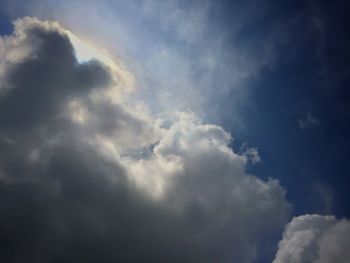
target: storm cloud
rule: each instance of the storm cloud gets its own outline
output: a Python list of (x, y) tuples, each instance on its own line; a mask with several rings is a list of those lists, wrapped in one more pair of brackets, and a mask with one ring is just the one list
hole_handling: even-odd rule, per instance
[(247, 156), (235, 153), (229, 146), (233, 138), (220, 127), (203, 123), (193, 113), (179, 112), (174, 120), (160, 120), (151, 115), (143, 104), (128, 101), (130, 73), (116, 61), (107, 63), (96, 58), (82, 62), (76, 58), (78, 46), (74, 46), (73, 34), (54, 22), (42, 21), (29, 17), (15, 21), (14, 34), (0, 38), (0, 77), (1, 81), (0, 100), (0, 262), (252, 262), (258, 259), (268, 259), (274, 247), (272, 242), (287, 220), (290, 207), (285, 198), (285, 191), (275, 179), (264, 181), (246, 172)]

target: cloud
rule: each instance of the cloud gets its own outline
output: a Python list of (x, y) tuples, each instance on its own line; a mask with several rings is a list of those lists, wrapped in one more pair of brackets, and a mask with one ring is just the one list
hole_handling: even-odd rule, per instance
[(304, 118), (300, 118), (296, 121), (298, 121), (298, 126), (299, 124), (300, 129), (304, 130), (311, 127), (320, 125), (320, 123), (318, 119), (314, 117), (309, 113), (308, 113), (306, 117), (303, 119)]
[(350, 240), (350, 222), (344, 219), (340, 220), (337, 219), (333, 216), (323, 216), (315, 214), (313, 215), (305, 215), (293, 218), (293, 220), (287, 225), (283, 235), (283, 239), (279, 242), (279, 247), (274, 263), (284, 262), (285, 263), (291, 262), (295, 263), (312, 262), (316, 263), (337, 262), (350, 262), (350, 253), (348, 249), (348, 245)]
[[(207, 121), (225, 125), (226, 129), (246, 129), (246, 122), (240, 113), (251, 103), (251, 81), (267, 68), (274, 67), (279, 56), (279, 47), (291, 42), (284, 32), (291, 32), (289, 22), (277, 17), (273, 28), (269, 27), (267, 33), (265, 27), (252, 27), (256, 23), (261, 24), (262, 19), (271, 17), (271, 4), (255, 0), (242, 3), (213, 3), (213, 1), (146, 0), (136, 1), (102, 0), (95, 2), (76, 0), (67, 1), (39, 0), (29, 0), (25, 2), (16, 0), (3, 0), (3, 10), (12, 18), (30, 15), (43, 19), (55, 19), (89, 41), (107, 49), (113, 54), (127, 62), (137, 80), (141, 83), (135, 96), (143, 100), (155, 114), (171, 115), (174, 111), (190, 109)], [(80, 19), (86, 16), (90, 19)]]
[(328, 214), (332, 212), (335, 202), (335, 192), (333, 188), (329, 185), (323, 182), (315, 182), (314, 184), (313, 182), (311, 189), (311, 193), (313, 196), (314, 207), (319, 207), (319, 211), (322, 211), (323, 214)]
[(272, 239), (281, 229), (287, 218), (290, 207), (285, 198), (285, 192), (277, 180), (264, 181), (246, 173), (245, 167), (249, 157), (235, 153), (229, 146), (232, 137), (219, 126), (205, 124), (192, 113), (177, 113), (175, 120), (160, 120), (151, 115), (142, 103), (128, 100), (129, 86), (132, 75), (115, 60), (98, 60), (100, 56), (95, 54), (91, 60), (78, 60), (76, 56), (78, 46), (72, 39), (72, 33), (62, 28), (59, 24), (27, 17), (16, 21), (14, 35), (1, 37), (0, 48), (1, 52), (0, 131), (0, 254), (1, 262), (217, 262), (250, 262), (272, 256)]

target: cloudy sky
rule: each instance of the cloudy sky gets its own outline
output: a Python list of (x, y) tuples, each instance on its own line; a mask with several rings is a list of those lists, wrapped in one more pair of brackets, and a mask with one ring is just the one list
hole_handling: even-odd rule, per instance
[(69, 0), (0, 0), (0, 261), (6, 263), (127, 262), (204, 262), (243, 263), (247, 262), (300, 263), (350, 262), (350, 207), (348, 159), (350, 155), (350, 94), (349, 90), (350, 64), (349, 7), (346, 1), (263, 1), (101, 0), (97, 1)]

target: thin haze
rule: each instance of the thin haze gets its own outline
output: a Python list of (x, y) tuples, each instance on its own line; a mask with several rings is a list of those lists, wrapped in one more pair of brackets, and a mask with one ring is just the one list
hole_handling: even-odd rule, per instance
[[(217, 21), (226, 8), (219, 3), (208, 1), (118, 1), (26, 1), (25, 5), (22, 2), (10, 1), (7, 7), (12, 18), (28, 15), (32, 15), (42, 19), (55, 19), (83, 38), (107, 50), (124, 61), (129, 69), (133, 71), (139, 83), (137, 96), (147, 103), (157, 114), (168, 114), (176, 110), (191, 110), (202, 117), (221, 124), (225, 118), (217, 118), (224, 112), (219, 105), (230, 92), (234, 92), (235, 96), (226, 104), (242, 104), (247, 94), (245, 81), (256, 74), (260, 69), (273, 63), (273, 50), (276, 39), (271, 36), (265, 36), (262, 44), (250, 42), (243, 46), (232, 39), (238, 38), (239, 33), (243, 27), (252, 23), (250, 17), (257, 18), (265, 13), (263, 9), (255, 11), (252, 3), (247, 4), (241, 3), (233, 15), (235, 22)], [(231, 108), (229, 114), (238, 128), (243, 125), (235, 109)]]

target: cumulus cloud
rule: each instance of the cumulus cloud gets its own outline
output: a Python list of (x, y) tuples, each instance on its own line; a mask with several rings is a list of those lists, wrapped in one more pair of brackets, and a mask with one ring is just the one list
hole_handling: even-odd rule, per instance
[(291, 262), (295, 263), (312, 262), (316, 263), (337, 262), (350, 262), (350, 253), (348, 248), (350, 239), (350, 221), (345, 219), (339, 220), (332, 216), (323, 216), (315, 214), (313, 215), (305, 215), (293, 218), (293, 220), (287, 225), (283, 235), (283, 239), (279, 242), (279, 247), (274, 263), (286, 263)]
[[(270, 242), (282, 227), (288, 215), (289, 205), (285, 199), (285, 191), (275, 179), (265, 181), (246, 173), (245, 167), (249, 157), (235, 153), (230, 147), (231, 136), (220, 127), (203, 123), (191, 113), (178, 113), (176, 119), (169, 122), (154, 118), (142, 104), (128, 101), (126, 94), (130, 91), (132, 75), (116, 61), (94, 55), (91, 60), (77, 60), (77, 37), (54, 22), (40, 21), (34, 18), (24, 18), (15, 22), (15, 30), (12, 36), (1, 37), (0, 138), (0, 256), (2, 262), (244, 262), (250, 262), (268, 257), (273, 247)], [(267, 247), (271, 250), (264, 252)]]

